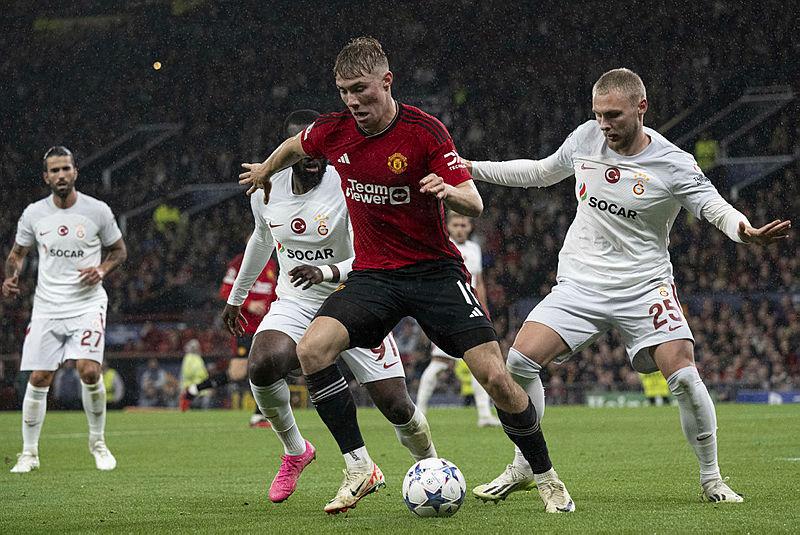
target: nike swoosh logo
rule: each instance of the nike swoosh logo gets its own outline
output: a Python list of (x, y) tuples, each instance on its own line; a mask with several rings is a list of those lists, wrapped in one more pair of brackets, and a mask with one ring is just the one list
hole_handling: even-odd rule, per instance
[(364, 484), (364, 481), (362, 481), (356, 489), (351, 491), (352, 496), (356, 497), (358, 493), (361, 488)]
[(49, 231), (45, 232), (39, 232), (39, 236), (43, 236), (51, 232), (52, 231)]
[(699, 437), (696, 439), (699, 441), (704, 441), (714, 435), (712, 434), (710, 434), (706, 436), (701, 438)]
[(284, 225), (282, 224), (273, 225), (272, 223), (268, 223), (268, 224), (270, 228), (274, 228), (279, 227)]
[(669, 331), (673, 331), (678, 329), (682, 326), (679, 325), (677, 326), (669, 326)]
[(399, 362), (397, 361), (394, 362), (390, 364), (385, 364), (384, 362), (383, 366), (386, 370), (387, 369), (397, 364)]
[(582, 163), (581, 168), (582, 170), (595, 169), (597, 169), (593, 167), (589, 167), (584, 164), (586, 163)]

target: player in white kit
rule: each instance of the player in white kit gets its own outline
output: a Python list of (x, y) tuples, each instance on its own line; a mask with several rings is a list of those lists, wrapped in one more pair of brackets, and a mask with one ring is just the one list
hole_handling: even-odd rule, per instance
[[(82, 399), (89, 426), (89, 448), (99, 470), (113, 470), (117, 462), (105, 445), (106, 393), (101, 372), (103, 360), (107, 297), (101, 280), (126, 259), (126, 247), (111, 210), (105, 203), (76, 191), (75, 184), (78, 174), (72, 153), (59, 145), (48, 150), (44, 157), (44, 179), (53, 194), (29, 205), (19, 219), (15, 241), (6, 263), (2, 292), (5, 297), (20, 295), (18, 281), (24, 259), (31, 247), (37, 246), (39, 256), (37, 284), (31, 318), (24, 340), (20, 370), (31, 372), (23, 402), (22, 413), (23, 450), (11, 472), (28, 472), (39, 467), (38, 442), (46, 411), (46, 398), (57, 368), (67, 360), (75, 360), (82, 384)], [(107, 252), (105, 259), (101, 258), (104, 248)]]
[[(472, 229), (470, 218), (451, 210), (447, 216), (447, 226), (450, 237), (461, 254), (465, 265), (472, 277), (472, 283), (480, 303), (486, 304), (486, 293), (482, 275), (482, 255), (480, 244), (468, 239)], [(454, 367), (456, 360), (433, 343), (431, 349), (431, 359), (429, 364), (421, 375), (416, 400), (417, 407), (425, 414), (429, 400), (436, 386), (438, 374), (445, 369)], [(490, 397), (477, 380), (470, 374), (475, 403), (478, 413), (478, 427), (501, 426), (499, 419), (492, 414)]]
[[(692, 333), (681, 310), (667, 248), (670, 229), (682, 206), (696, 217), (708, 220), (735, 242), (765, 245), (786, 237), (791, 223), (777, 220), (757, 229), (752, 227), (746, 217), (726, 202), (706, 177), (691, 156), (642, 123), (648, 105), (643, 81), (629, 69), (616, 69), (603, 74), (592, 89), (595, 119), (578, 126), (555, 153), (544, 159), (468, 163), (475, 179), (514, 187), (547, 187), (575, 174), (578, 209), (560, 252), (556, 286), (532, 311), (517, 336), (506, 363), (516, 381), (526, 389), (534, 403), (539, 420), (544, 412), (544, 391), (539, 375), (541, 368), (553, 361), (561, 364), (611, 328), (619, 330), (633, 367), (642, 374), (661, 370), (678, 402), (683, 433), (698, 457), (703, 494), (710, 502), (743, 502), (721, 479), (717, 459), (715, 407), (695, 367)], [(498, 500), (517, 490), (529, 488), (536, 480), (518, 450), (514, 461), (497, 479), (472, 490), (478, 498)]]
[[(296, 346), (324, 300), (348, 276), (354, 255), (349, 218), (338, 174), (324, 159), (305, 159), (273, 176), (269, 203), (264, 205), (264, 190), (259, 190), (251, 196), (251, 206), (255, 221), (255, 228), (247, 246), (242, 264), (222, 315), (224, 323), (232, 333), (239, 334), (242, 330), (240, 310), (250, 288), (275, 249), (279, 265), (277, 299), (259, 325), (249, 356), (248, 367), (252, 392), (259, 407), (284, 446), (281, 467), (270, 487), (269, 496), (274, 503), (284, 501), (295, 491), (300, 473), (315, 457), (315, 449), (299, 432), (290, 405), (290, 392), (284, 377), (301, 367), (296, 354)], [(340, 354), (360, 384), (365, 386), (376, 405), (392, 424), (401, 443), (408, 448), (415, 460), (436, 456), (427, 421), (411, 400), (406, 390), (404, 368), (391, 332), (379, 347), (371, 349), (353, 348)], [(320, 114), (311, 110), (298, 110), (287, 117), (285, 128), (287, 136), (294, 136), (316, 120)], [(382, 483), (384, 477), (376, 467), (375, 478)]]

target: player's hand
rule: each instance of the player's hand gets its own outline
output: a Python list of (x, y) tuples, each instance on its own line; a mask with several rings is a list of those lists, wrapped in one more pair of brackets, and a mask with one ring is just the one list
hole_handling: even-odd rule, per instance
[(244, 328), (248, 323), (245, 317), (241, 313), (241, 307), (228, 304), (227, 303), (221, 315), (223, 322), (230, 333), (236, 336), (242, 336), (244, 333)]
[(259, 189), (264, 189), (264, 204), (268, 203), (272, 185), (267, 169), (266, 165), (262, 163), (242, 163), (241, 166), (249, 171), (240, 173), (238, 184), (243, 185), (250, 184), (250, 187), (245, 194), (250, 195)]
[(264, 316), (267, 311), (267, 301), (249, 301), (247, 304), (247, 310), (252, 314), (258, 316)]
[(760, 245), (768, 245), (788, 237), (789, 230), (791, 229), (791, 221), (775, 220), (757, 229), (748, 225), (743, 221), (739, 221), (738, 232), (739, 238), (746, 243), (752, 243)]
[(18, 275), (14, 275), (16, 276), (9, 277), (4, 280), (2, 286), (2, 295), (6, 297), (12, 297), (16, 298), (21, 292), (18, 285)]
[(80, 273), (79, 280), (82, 284), (89, 286), (95, 285), (100, 282), (103, 278), (105, 274), (103, 270), (98, 267), (89, 267), (87, 268), (82, 268), (78, 269), (79, 275)]
[(473, 169), (472, 161), (461, 158), (460, 161), (462, 163), (466, 166), (467, 171), (471, 174), (472, 174), (472, 167)]
[(297, 287), (304, 283), (306, 284), (300, 289), (305, 290), (311, 288), (314, 284), (318, 284), (323, 281), (323, 273), (318, 267), (309, 265), (300, 265), (291, 269), (287, 274), (291, 277), (290, 282), (296, 287)]
[(446, 184), (442, 178), (434, 173), (431, 173), (423, 178), (420, 182), (420, 192), (424, 194), (429, 194), (435, 196), (438, 200), (443, 200), (448, 196), (450, 185)]

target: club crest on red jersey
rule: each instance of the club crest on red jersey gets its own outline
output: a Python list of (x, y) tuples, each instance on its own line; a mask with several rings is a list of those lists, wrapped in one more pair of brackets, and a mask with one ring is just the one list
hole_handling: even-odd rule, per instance
[(396, 174), (400, 174), (404, 172), (408, 165), (407, 161), (407, 157), (398, 152), (391, 155), (388, 159), (388, 165), (392, 171)]

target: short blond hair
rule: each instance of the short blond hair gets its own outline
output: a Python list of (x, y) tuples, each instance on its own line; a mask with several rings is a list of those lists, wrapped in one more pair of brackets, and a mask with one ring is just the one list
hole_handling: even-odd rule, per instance
[(357, 37), (348, 42), (338, 55), (333, 70), (335, 75), (343, 79), (353, 79), (365, 75), (375, 73), (381, 75), (389, 71), (389, 63), (380, 43), (377, 39), (370, 37)]
[(646, 99), (646, 89), (639, 75), (627, 68), (619, 68), (608, 71), (601, 76), (594, 85), (592, 91), (592, 98), (596, 95), (604, 95), (613, 91), (617, 91), (631, 99), (633, 103), (638, 104), (642, 99)]

